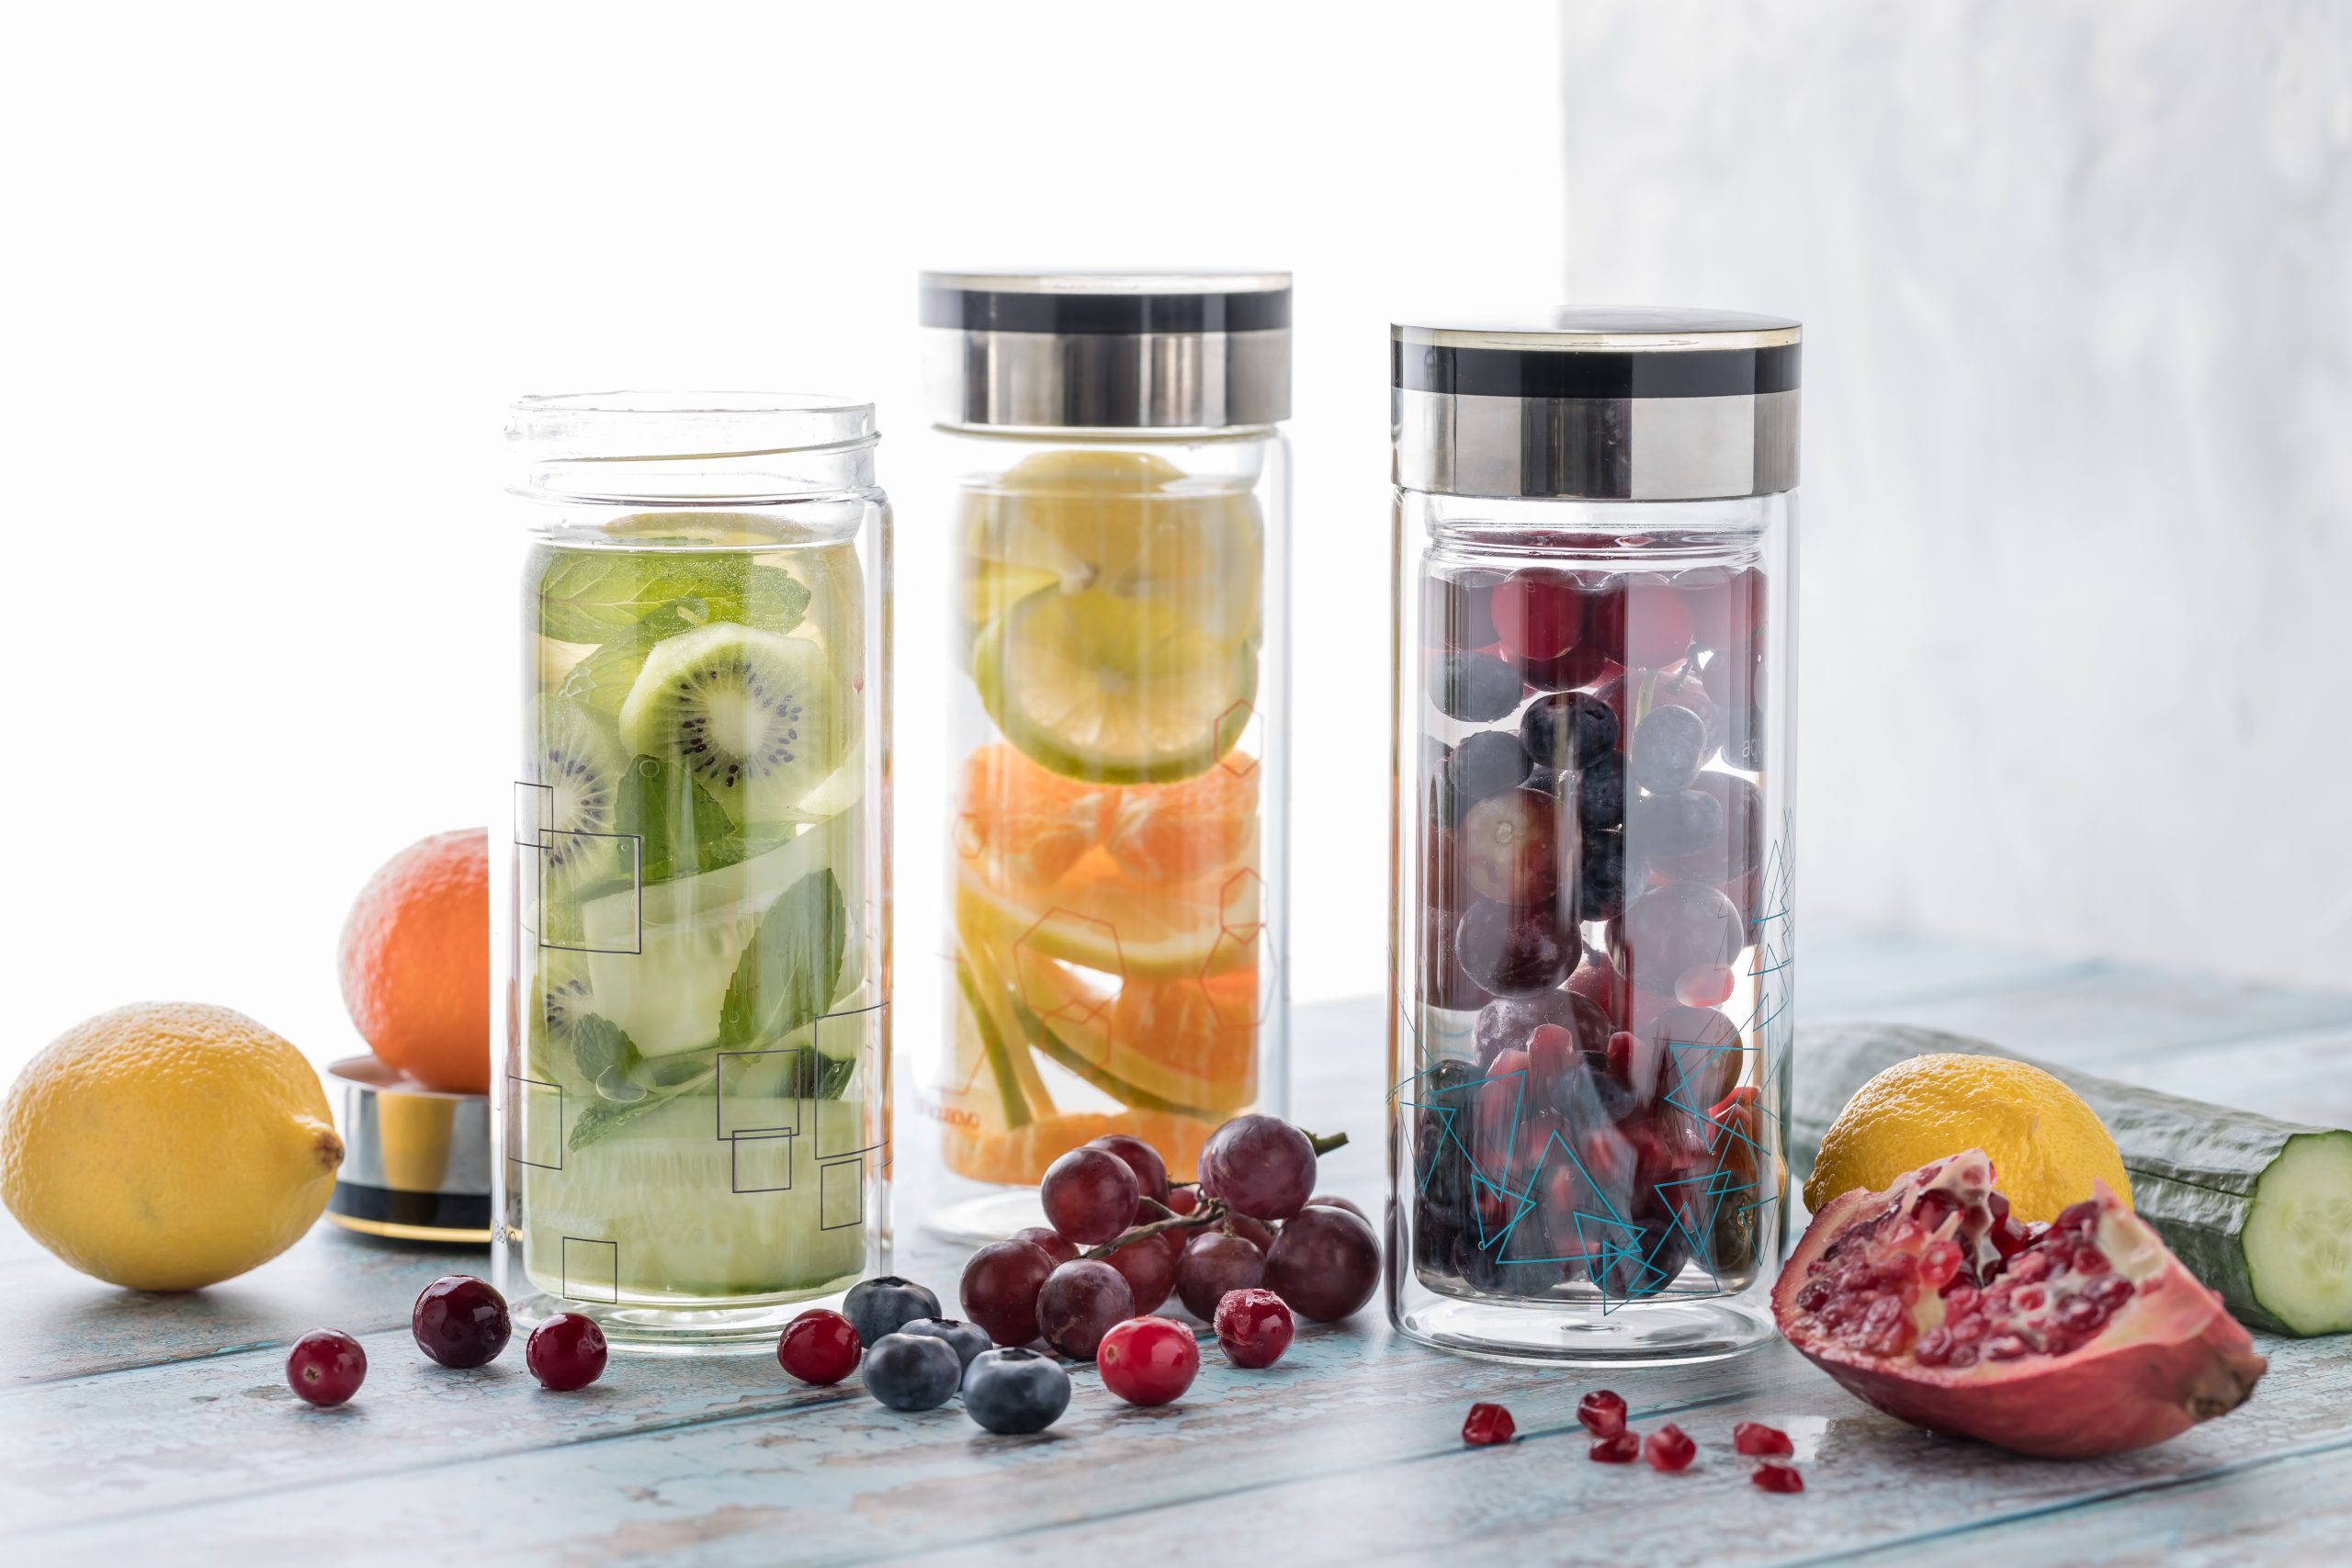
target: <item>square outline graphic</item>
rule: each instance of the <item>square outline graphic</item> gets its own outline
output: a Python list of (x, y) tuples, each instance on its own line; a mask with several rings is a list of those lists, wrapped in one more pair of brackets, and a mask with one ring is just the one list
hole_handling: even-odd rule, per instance
[[(553, 942), (538, 932), (538, 945), (543, 948), (574, 952), (642, 955), (644, 936), (643, 835), (548, 829), (542, 836), (582, 840), (594, 839), (628, 841), (631, 846), (630, 890), (633, 897), (631, 945), (625, 947), (602, 947), (584, 942), (578, 944)], [(550, 868), (543, 857), (540, 869), (539, 907), (544, 909), (548, 901), (546, 884)], [(537, 847), (544, 852), (545, 843)]]
[[(727, 1071), (729, 1059), (778, 1055), (800, 1056), (805, 1047), (794, 1046), (715, 1052), (715, 1138), (727, 1143), (741, 1137), (798, 1136), (802, 1131), (801, 1105), (805, 1097), (790, 1096), (794, 1123), (788, 1127), (728, 1127), (727, 1122)], [(796, 1061), (786, 1069), (793, 1075), (789, 1081), (797, 1084), (803, 1066)]]
[[(562, 1295), (569, 1299), (614, 1305), (618, 1305), (618, 1247), (615, 1241), (563, 1235), (561, 1239), (560, 1275)], [(609, 1275), (611, 1283), (605, 1287), (608, 1294), (598, 1296), (573, 1286), (571, 1250), (575, 1244), (586, 1248), (607, 1248), (611, 1258)]]
[[(827, 1148), (823, 1118), (819, 1114), (815, 1119), (815, 1156), (820, 1162), (854, 1158), (881, 1146), (879, 1140), (846, 1148)], [(827, 1023), (854, 1019), (864, 1021), (874, 1015), (881, 1014), (890, 1004), (885, 999), (856, 1010), (822, 1015), (814, 1022), (814, 1028), (820, 1035)], [(867, 1041), (861, 1039), (854, 1058), (862, 1066), (873, 1053), (866, 1052)], [(861, 1022), (858, 1026), (862, 1031), (880, 1022), (879, 1016), (874, 1016), (871, 1022)], [(862, 1114), (859, 1119), (859, 1134), (868, 1131), (866, 1117)]]
[[(506, 1155), (510, 1162), (538, 1169), (561, 1170), (564, 1135), (564, 1092), (561, 1085), (510, 1073), (506, 1075), (509, 1090), (506, 1101)], [(522, 1110), (526, 1091), (526, 1087), (553, 1090), (556, 1097), (555, 1134), (557, 1160), (551, 1165), (528, 1159), (520, 1152), (528, 1143), (524, 1135)]]
[[(796, 1134), (783, 1134), (735, 1137), (729, 1139), (730, 1165), (730, 1190), (736, 1194), (753, 1194), (791, 1191)], [(784, 1162), (783, 1181), (769, 1185), (745, 1185), (742, 1156), (746, 1148), (763, 1145), (781, 1145)]]
[[(818, 1203), (820, 1231), (853, 1228), (864, 1224), (865, 1160), (859, 1157), (818, 1166), (820, 1184)], [(851, 1179), (851, 1189), (855, 1200), (854, 1217), (838, 1222), (830, 1219), (830, 1195), (834, 1189), (833, 1178), (836, 1172), (846, 1172)]]

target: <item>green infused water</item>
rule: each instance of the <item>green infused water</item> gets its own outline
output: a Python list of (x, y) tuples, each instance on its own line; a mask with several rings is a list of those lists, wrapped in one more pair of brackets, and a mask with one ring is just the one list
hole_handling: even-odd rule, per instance
[(866, 825), (866, 738), (860, 733), (865, 583), (853, 544), (747, 514), (639, 514), (571, 546), (559, 537), (532, 552), (522, 604), (531, 640), (516, 802), (516, 1018), (527, 1042), (524, 1075), (508, 1082), (509, 1179), (521, 1189), (523, 1264), (536, 1287), (574, 1301), (653, 1308), (752, 1304), (827, 1293), (859, 1275), (865, 1253), (865, 1179), (882, 1144), (877, 963)]

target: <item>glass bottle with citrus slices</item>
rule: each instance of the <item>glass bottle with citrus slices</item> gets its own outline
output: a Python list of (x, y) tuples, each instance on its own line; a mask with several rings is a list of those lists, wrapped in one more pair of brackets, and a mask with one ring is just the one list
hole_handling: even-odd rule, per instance
[(932, 397), (951, 484), (953, 695), (944, 1030), (918, 1099), (936, 1134), (944, 1185), (927, 1213), (935, 1231), (991, 1238), (1035, 1219), (1035, 1185), (1050, 1161), (1074, 1145), (1115, 1132), (1147, 1138), (1185, 1180), (1209, 1131), (1243, 1110), (1282, 1110), (1286, 1089), (1283, 1006), (1285, 595), (1290, 284), (1285, 274), (926, 274), (921, 304), (933, 355)]

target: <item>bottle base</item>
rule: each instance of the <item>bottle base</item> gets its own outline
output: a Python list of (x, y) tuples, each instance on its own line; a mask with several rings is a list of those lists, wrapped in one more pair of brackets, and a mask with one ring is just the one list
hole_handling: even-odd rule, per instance
[(800, 1314), (817, 1306), (838, 1310), (851, 1280), (836, 1290), (790, 1297), (761, 1299), (741, 1304), (684, 1307), (649, 1303), (605, 1303), (578, 1301), (536, 1291), (510, 1298), (508, 1309), (522, 1334), (562, 1312), (581, 1314), (597, 1322), (612, 1348), (638, 1352), (681, 1354), (772, 1354), (784, 1327)]
[(976, 1246), (1004, 1239), (1019, 1229), (1046, 1224), (1035, 1187), (977, 1189), (978, 1195), (934, 1206), (924, 1215), (923, 1229), (933, 1237), (952, 1244)]
[(1615, 1367), (1682, 1364), (1728, 1359), (1756, 1349), (1777, 1333), (1767, 1309), (1734, 1299), (1653, 1301), (1624, 1304), (1610, 1311), (1563, 1309), (1558, 1303), (1515, 1303), (1489, 1299), (1467, 1300), (1425, 1294), (1412, 1303), (1391, 1306), (1391, 1323), (1408, 1337), (1439, 1349), (1486, 1359), (1571, 1366)]

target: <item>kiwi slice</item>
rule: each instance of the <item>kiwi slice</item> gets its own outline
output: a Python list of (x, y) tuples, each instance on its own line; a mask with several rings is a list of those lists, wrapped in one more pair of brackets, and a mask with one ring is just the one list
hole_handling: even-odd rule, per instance
[(680, 762), (744, 827), (778, 824), (841, 760), (844, 748), (835, 712), (834, 674), (823, 650), (809, 638), (785, 637), (733, 622), (717, 622), (663, 640), (654, 647), (620, 707), (621, 738), (633, 751)]
[(604, 874), (610, 841), (572, 836), (612, 833), (616, 822), (621, 780), (628, 760), (608, 721), (569, 701), (541, 700), (531, 719), (527, 782), (548, 787), (549, 798), (541, 822), (544, 864), (548, 872), (576, 875), (593, 863), (595, 873)]

